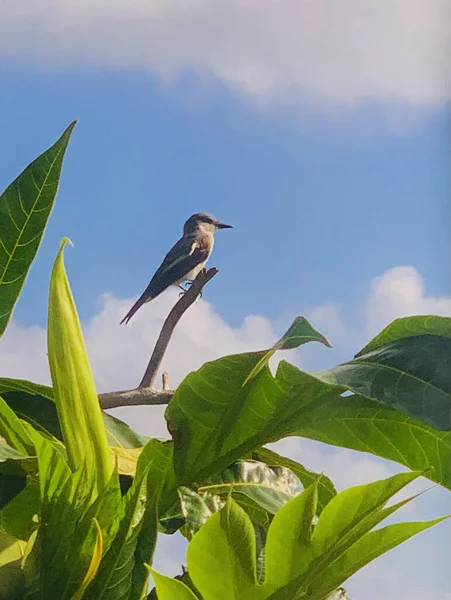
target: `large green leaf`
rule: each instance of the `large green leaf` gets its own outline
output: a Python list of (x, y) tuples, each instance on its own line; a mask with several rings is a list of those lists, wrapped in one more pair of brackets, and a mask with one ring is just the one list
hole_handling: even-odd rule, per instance
[(9, 185), (0, 197), (0, 337), (4, 332), (27, 275), (29, 269), (38, 249), (56, 195), (64, 154), (75, 122), (73, 122), (54, 145), (36, 159)]
[[(6, 402), (18, 416), (36, 427), (44, 429), (58, 439), (63, 440), (60, 427), (52, 388), (47, 386), (19, 379), (0, 378), (0, 392)], [(102, 411), (102, 415), (110, 446), (129, 448), (137, 448), (145, 446), (149, 438), (136, 433), (129, 425), (117, 418)]]
[(426, 477), (451, 489), (451, 433), (438, 431), (418, 420), (407, 417), (394, 409), (358, 395), (342, 397), (333, 385), (325, 383), (287, 363), (282, 361), (278, 368), (277, 379), (284, 381), (286, 385), (292, 385), (290, 396), (293, 409), (291, 418), (293, 423), (292, 434), (334, 445), (371, 453), (404, 465), (413, 470), (424, 470)]
[(182, 382), (167, 409), (168, 426), (174, 437), (175, 467), (182, 486), (205, 480), (243, 456), (266, 444), (288, 436), (297, 435), (344, 447), (372, 453), (400, 463), (412, 469), (427, 470), (426, 476), (451, 488), (451, 433), (440, 432), (418, 420), (409, 418), (394, 409), (356, 394), (350, 397), (342, 397), (343, 387), (326, 382), (283, 361), (279, 365), (276, 376), (272, 376), (268, 368), (263, 365), (253, 377), (249, 377), (262, 357), (260, 353), (224, 357), (205, 365), (199, 371), (192, 373)]
[(188, 485), (192, 482), (205, 480), (215, 473), (225, 468), (247, 452), (269, 441), (274, 441), (278, 438), (265, 439), (264, 428), (273, 415), (278, 400), (283, 398), (284, 390), (272, 377), (267, 367), (260, 368), (259, 372), (246, 383), (246, 381), (261, 359), (261, 353), (225, 357), (213, 362), (205, 364), (199, 371), (192, 373), (182, 382), (168, 406), (166, 412), (169, 430), (174, 437), (175, 469), (181, 484)]
[(343, 386), (343, 390), (349, 390), (395, 408), (399, 411), (418, 419), (440, 430), (451, 430), (451, 338), (435, 334), (423, 334), (396, 339), (374, 347), (366, 352), (361, 352), (353, 360), (314, 375), (327, 382)]
[[(202, 480), (231, 464), (249, 450), (270, 440), (264, 440), (259, 444), (257, 439), (277, 408), (276, 398), (282, 399), (286, 390), (272, 377), (268, 367), (269, 359), (277, 348), (294, 348), (298, 345), (314, 339), (328, 343), (305, 319), (297, 318), (281, 339), (272, 349), (260, 352), (225, 357), (205, 365), (198, 371), (189, 375), (178, 388), (166, 411), (168, 427), (175, 441), (175, 470), (182, 484), (188, 484), (195, 480)], [(242, 443), (253, 437), (253, 442)], [(239, 417), (239, 431), (236, 430)]]
[(92, 373), (87, 355), (80, 323), (65, 270), (63, 250), (68, 239), (64, 239), (54, 263), (50, 281), (47, 334), (49, 363), (58, 415), (70, 465), (74, 472), (86, 464), (86, 473), (88, 478), (95, 482), (94, 491), (98, 492), (105, 486), (111, 477), (113, 469), (106, 433), (103, 422)]

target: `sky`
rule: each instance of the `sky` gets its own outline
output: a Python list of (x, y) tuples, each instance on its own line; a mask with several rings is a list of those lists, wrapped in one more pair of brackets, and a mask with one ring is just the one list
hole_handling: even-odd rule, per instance
[[(141, 309), (126, 328), (118, 324), (180, 234), (184, 222), (193, 212), (208, 211), (235, 228), (218, 232), (210, 264), (220, 271), (181, 322), (164, 361), (172, 385), (177, 385), (188, 372), (221, 355), (267, 348), (286, 330), (295, 316), (304, 315), (333, 343), (333, 350), (311, 344), (284, 356), (305, 369), (324, 368), (348, 359), (397, 316), (428, 313), (451, 316), (451, 292), (449, 238), (451, 175), (451, 67), (451, 6), (447, 0), (276, 0), (186, 0), (182, 6), (173, 0), (95, 0), (5, 2), (0, 15), (0, 186), (4, 187), (37, 155), (51, 145), (73, 119), (78, 119), (66, 156), (59, 192), (47, 231), (8, 330), (0, 343), (0, 375), (49, 382), (45, 345), (46, 309), (50, 269), (63, 235), (75, 244), (66, 250), (66, 264), (99, 391), (134, 387), (139, 381), (164, 318), (178, 296), (171, 290)], [(445, 523), (409, 541), (352, 577), (345, 585), (352, 600), (451, 600), (448, 570), (450, 524)], [(369, 456), (291, 437), (278, 443), (278, 449), (312, 469), (327, 473), (340, 489), (394, 474), (400, 466)], [(115, 413), (145, 434), (167, 437), (162, 407), (118, 409)], [(414, 502), (399, 518), (426, 519), (449, 513), (450, 493), (436, 488)], [(184, 557), (184, 543), (176, 536), (161, 539), (155, 566), (167, 574), (176, 574)]]

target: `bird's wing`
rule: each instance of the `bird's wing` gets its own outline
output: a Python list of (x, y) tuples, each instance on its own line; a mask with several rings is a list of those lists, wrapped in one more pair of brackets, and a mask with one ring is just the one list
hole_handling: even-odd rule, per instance
[[(150, 282), (148, 287), (152, 286), (158, 279), (165, 275), (182, 262), (191, 256), (196, 248), (196, 240), (194, 236), (190, 237), (182, 237), (168, 252), (160, 266), (155, 273)], [(173, 280), (177, 282), (177, 279)]]
[(180, 280), (195, 267), (207, 260), (211, 249), (211, 241), (209, 236), (203, 236), (196, 239), (184, 237), (179, 240), (168, 253), (160, 266), (152, 278), (146, 289), (121, 322), (128, 322), (138, 309), (145, 303), (153, 299), (163, 292), (166, 288)]

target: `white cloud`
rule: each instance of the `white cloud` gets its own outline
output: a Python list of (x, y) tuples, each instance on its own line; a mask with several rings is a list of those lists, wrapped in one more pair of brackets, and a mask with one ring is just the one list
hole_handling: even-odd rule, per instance
[(365, 100), (401, 101), (420, 106), (437, 105), (451, 100), (451, 69), (449, 61), (451, 46), (451, 3), (447, 0), (275, 0), (186, 0), (182, 3), (175, 0), (40, 0), (3, 3), (0, 19), (0, 58), (18, 57), (42, 65), (96, 65), (148, 71), (169, 82), (185, 69), (210, 74), (260, 100), (276, 102), (307, 102), (314, 107), (330, 102), (349, 105)]
[[(371, 339), (396, 318), (417, 315), (435, 315), (451, 317), (451, 297), (445, 296), (427, 296), (424, 280), (420, 273), (412, 266), (398, 266), (388, 270), (370, 282), (369, 289), (363, 308), (363, 317), (358, 316), (354, 318), (352, 322), (347, 322), (343, 316), (341, 306), (336, 304), (328, 303), (311, 308), (306, 311), (307, 318), (323, 333), (329, 338), (335, 348), (326, 357), (339, 362), (349, 359), (351, 355), (361, 349)], [(318, 368), (315, 364), (311, 369)], [(320, 368), (326, 368), (323, 364)], [(355, 312), (359, 315), (360, 311)]]
[(366, 309), (366, 330), (369, 335), (373, 336), (394, 319), (401, 316), (428, 315), (451, 316), (451, 297), (435, 297), (426, 295), (424, 281), (421, 275), (412, 266), (399, 266), (389, 270), (372, 282)]

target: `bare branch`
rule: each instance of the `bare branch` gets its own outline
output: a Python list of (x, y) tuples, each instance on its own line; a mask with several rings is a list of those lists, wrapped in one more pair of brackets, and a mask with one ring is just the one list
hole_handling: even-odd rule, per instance
[(125, 406), (150, 405), (164, 405), (168, 404), (174, 394), (174, 390), (168, 390), (160, 391), (149, 388), (137, 388), (130, 390), (122, 390), (100, 394), (98, 397), (102, 409), (110, 409)]
[(197, 276), (192, 284), (175, 305), (166, 319), (143, 377), (138, 387), (141, 388), (152, 388), (156, 375), (176, 326), (181, 317), (194, 302), (208, 281), (210, 281), (218, 272), (216, 268), (212, 268), (208, 270), (203, 269)]
[(175, 328), (180, 319), (189, 307), (193, 304), (205, 285), (217, 274), (218, 270), (213, 267), (208, 270), (204, 269), (200, 272), (188, 290), (182, 295), (169, 314), (164, 323), (143, 377), (137, 389), (104, 393), (99, 395), (99, 401), (102, 409), (116, 408), (121, 406), (144, 405), (155, 405), (168, 404), (174, 393), (169, 387), (168, 373), (164, 373), (162, 377), (163, 391), (158, 391), (153, 388), (154, 381)]

